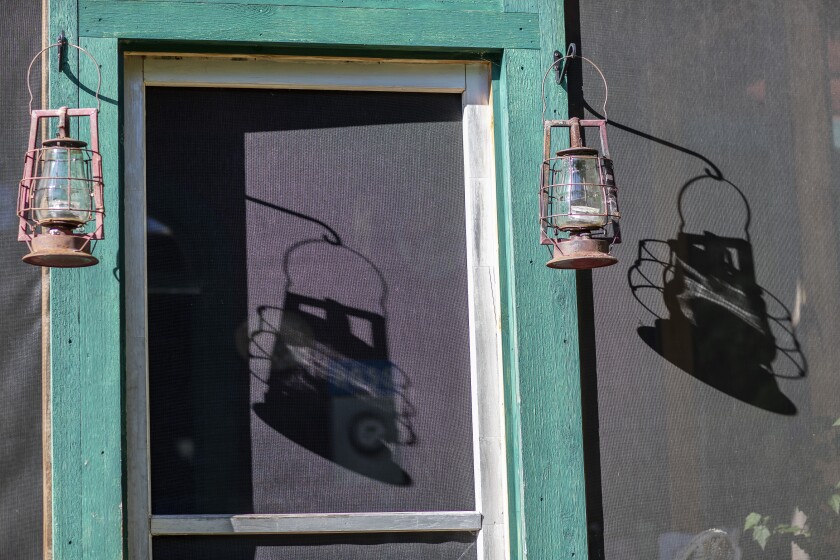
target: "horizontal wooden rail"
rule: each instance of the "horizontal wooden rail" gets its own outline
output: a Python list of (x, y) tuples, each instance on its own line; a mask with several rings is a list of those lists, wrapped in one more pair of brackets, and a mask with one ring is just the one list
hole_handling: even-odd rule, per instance
[(90, 37), (222, 42), (227, 41), (280, 44), (402, 47), (407, 48), (445, 48), (477, 50), (513, 48), (540, 49), (539, 21), (537, 14), (500, 12), (287, 6), (260, 4), (207, 4), (190, 2), (83, 0), (80, 4), (80, 35)]
[(147, 86), (210, 87), (251, 87), (335, 90), (406, 91), (460, 93), (466, 89), (464, 64), (386, 63), (353, 61), (327, 60), (311, 61), (241, 57), (236, 59), (187, 57), (182, 58), (148, 56), (144, 66), (144, 82)]
[(150, 521), (151, 535), (277, 534), (377, 533), (390, 532), (473, 532), (481, 529), (482, 517), (479, 512), (411, 512), (298, 514), (191, 515), (152, 515)]

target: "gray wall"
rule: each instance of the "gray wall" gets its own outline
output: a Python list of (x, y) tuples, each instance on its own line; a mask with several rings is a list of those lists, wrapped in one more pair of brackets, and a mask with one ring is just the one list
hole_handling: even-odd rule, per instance
[[(30, 59), (40, 49), (41, 3), (22, 0), (3, 0), (0, 24), (0, 105), (4, 109), (0, 113), (0, 183), (2, 187), (2, 211), (0, 215), (0, 266), (3, 270), (0, 285), (0, 408), (0, 558), (36, 558), (41, 556), (42, 542), (41, 406), (40, 395), (41, 371), (40, 306), (41, 270), (21, 263), (20, 258), (25, 252), (25, 246), (17, 241), (16, 192), (21, 173), (29, 126), (25, 72)], [(34, 69), (36, 103), (40, 98), (40, 69)]]
[[(586, 388), (590, 529), (594, 558), (630, 560), (693, 558), (809, 558), (833, 558), (840, 545), (840, 521), (828, 503), (840, 478), (840, 429), (831, 426), (840, 415), (840, 379), (837, 375), (840, 291), (836, 224), (840, 147), (840, 5), (827, 1), (697, 2), (580, 0), (569, 5), (571, 36), (581, 42), (582, 53), (600, 64), (610, 84), (610, 145), (621, 190), (624, 242), (617, 250), (619, 265), (582, 276), (584, 381)], [(599, 111), (604, 92), (596, 73), (583, 68), (584, 100)], [(782, 534), (778, 525), (800, 524), (806, 516), (811, 536)], [(751, 512), (771, 517), (756, 530), (743, 530)], [(770, 532), (761, 548), (762, 527)]]

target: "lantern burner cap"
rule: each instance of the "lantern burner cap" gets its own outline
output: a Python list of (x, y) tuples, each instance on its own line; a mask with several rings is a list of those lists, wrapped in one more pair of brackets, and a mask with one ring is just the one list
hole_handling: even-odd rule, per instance
[(553, 252), (553, 256), (545, 265), (550, 268), (561, 269), (589, 269), (613, 265), (619, 262), (617, 258), (609, 254), (609, 242), (605, 239), (593, 239), (586, 237), (573, 235), (568, 238), (556, 241)]
[(598, 156), (599, 154), (598, 150), (594, 148), (580, 147), (573, 147), (558, 151), (555, 155), (560, 156)]
[(23, 262), (33, 265), (60, 268), (74, 268), (92, 266), (100, 261), (90, 253), (91, 247), (90, 240), (78, 236), (65, 234), (47, 235), (33, 237), (31, 244), (32, 251), (22, 258)]
[(42, 141), (42, 148), (58, 147), (79, 148), (83, 148), (87, 147), (87, 142), (72, 138), (59, 136), (58, 137)]

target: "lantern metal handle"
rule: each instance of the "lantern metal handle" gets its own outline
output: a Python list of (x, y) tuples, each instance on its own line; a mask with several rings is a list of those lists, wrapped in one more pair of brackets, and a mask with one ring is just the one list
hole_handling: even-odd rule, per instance
[(541, 97), (543, 105), (542, 116), (542, 120), (545, 121), (545, 115), (547, 108), (547, 103), (545, 87), (545, 83), (548, 76), (560, 62), (564, 62), (564, 66), (560, 73), (561, 77), (565, 72), (565, 63), (568, 59), (579, 58), (587, 62), (594, 67), (600, 76), (604, 84), (605, 90), (605, 95), (602, 107), (602, 112), (606, 122), (608, 119), (606, 107), (609, 92), (607, 82), (603, 73), (599, 67), (591, 60), (581, 55), (577, 54), (575, 45), (572, 43), (568, 47), (566, 56), (559, 57), (547, 68), (542, 79), (541, 91), (542, 93)]
[(97, 103), (97, 113), (101, 108), (100, 92), (101, 88), (102, 80), (101, 70), (98, 62), (92, 54), (81, 46), (75, 45), (66, 40), (62, 35), (57, 42), (44, 48), (35, 55), (28, 66), (26, 79), (28, 92), (30, 96), (29, 105), (29, 112), (32, 113), (32, 105), (34, 97), (31, 86), (31, 70), (36, 60), (40, 59), (41, 55), (52, 48), (70, 46), (82, 52), (88, 56), (94, 64), (98, 74), (98, 81), (95, 95)]

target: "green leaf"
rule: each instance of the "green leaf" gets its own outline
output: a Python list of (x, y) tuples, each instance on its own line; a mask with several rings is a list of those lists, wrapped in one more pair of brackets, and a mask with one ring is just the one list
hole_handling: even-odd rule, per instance
[(835, 486), (836, 489), (840, 489), (840, 482), (838, 482)]
[(761, 520), (761, 514), (753, 512), (746, 517), (744, 528), (744, 532), (757, 525), (758, 525)]
[(793, 534), (797, 533), (800, 530), (799, 527), (789, 525), (779, 524), (773, 531), (773, 533), (778, 534), (792, 533)]
[(840, 494), (833, 494), (831, 497), (829, 502), (835, 514), (840, 514)]
[(833, 424), (833, 425), (831, 426), (836, 427), (840, 426), (840, 418), (838, 418)]
[(810, 537), (810, 531), (805, 528), (793, 525), (789, 525), (779, 524), (773, 529), (772, 534), (792, 534), (798, 536)]
[(756, 542), (761, 546), (762, 550), (765, 548), (767, 541), (771, 534), (769, 529), (765, 526), (757, 526), (753, 528), (753, 537)]

